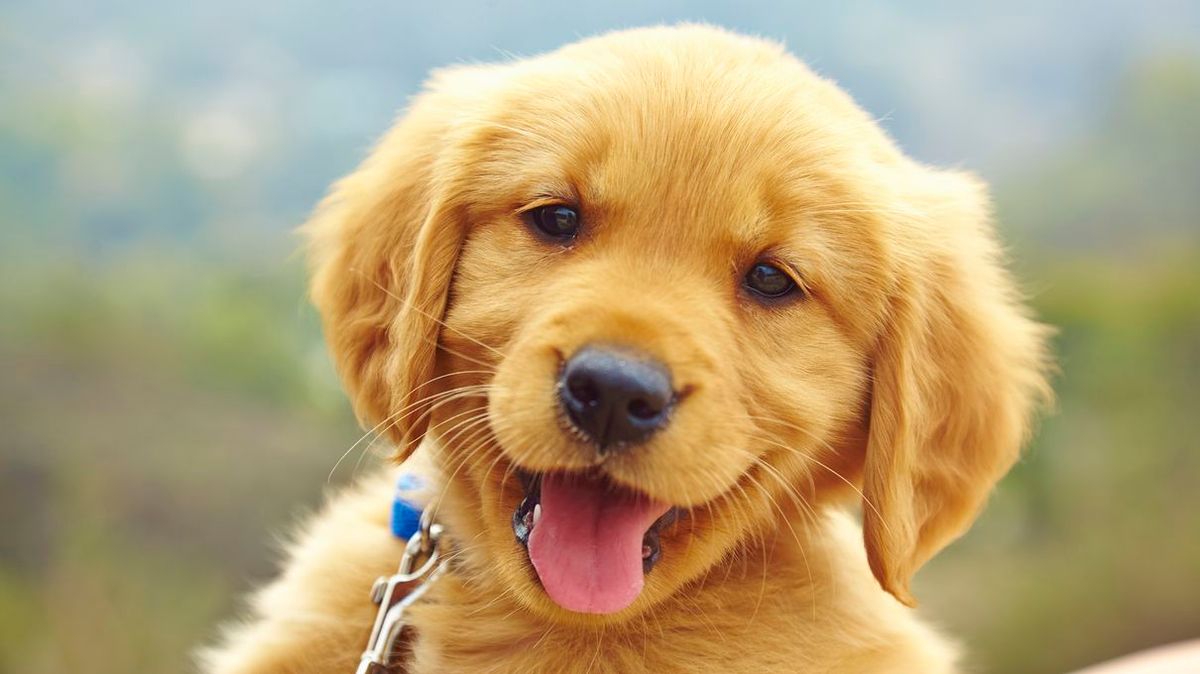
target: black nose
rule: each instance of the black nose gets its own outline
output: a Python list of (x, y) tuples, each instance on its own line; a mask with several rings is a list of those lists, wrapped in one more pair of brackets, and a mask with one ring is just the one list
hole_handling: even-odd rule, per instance
[(561, 403), (573, 425), (595, 442), (602, 452), (643, 440), (666, 423), (673, 393), (670, 375), (665, 368), (653, 360), (615, 349), (589, 346), (578, 350), (566, 363), (559, 382), (559, 395)]

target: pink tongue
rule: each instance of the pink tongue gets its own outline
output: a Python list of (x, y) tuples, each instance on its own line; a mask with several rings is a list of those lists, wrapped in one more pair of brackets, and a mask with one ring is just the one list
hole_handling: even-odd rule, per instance
[(541, 514), (530, 535), (528, 545), (529, 556), (547, 594), (560, 606), (574, 612), (602, 614), (615, 612), (630, 606), (643, 588), (642, 544), (646, 531), (670, 507), (643, 496), (616, 489), (600, 481), (558, 474), (548, 474), (541, 480)]

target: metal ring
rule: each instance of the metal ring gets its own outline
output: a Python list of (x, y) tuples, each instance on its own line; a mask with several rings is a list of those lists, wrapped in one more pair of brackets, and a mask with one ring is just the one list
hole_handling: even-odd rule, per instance
[[(436, 541), (440, 536), (440, 531), (438, 531), (439, 536), (432, 537), (429, 551), (421, 551), (421, 533), (415, 533), (409, 540), (396, 577), (401, 582), (411, 582), (424, 576), (433, 569), (440, 557), (440, 551)], [(418, 568), (412, 568), (419, 556), (426, 556)]]
[(428, 553), (436, 541), (432, 535), (433, 526), (433, 508), (427, 506), (421, 513), (419, 521), (420, 546), (423, 553)]

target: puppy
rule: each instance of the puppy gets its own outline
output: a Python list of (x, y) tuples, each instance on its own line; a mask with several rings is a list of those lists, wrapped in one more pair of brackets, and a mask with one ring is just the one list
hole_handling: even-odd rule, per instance
[[(1045, 329), (1030, 319), (1002, 265), (983, 188), (970, 176), (923, 167), (907, 158), (847, 95), (771, 43), (699, 25), (614, 32), (520, 62), (440, 70), (362, 166), (337, 184), (307, 228), (313, 271), (312, 293), (331, 349), (360, 419), (394, 441), (398, 463), (420, 447), (438, 491), (435, 508), (452, 563), (406, 615), (409, 630), (395, 672), (953, 672), (956, 650), (913, 616), (909, 582), (917, 568), (968, 527), (994, 484), (1016, 459), (1037, 402), (1047, 396)], [(394, 572), (404, 546), (387, 532), (392, 475), (370, 479), (333, 500), (298, 539), (282, 576), (256, 598), (254, 618), (204, 657), (206, 671), (222, 674), (352, 672), (377, 611), (366, 596), (375, 577)], [(861, 502), (861, 527), (842, 510)]]

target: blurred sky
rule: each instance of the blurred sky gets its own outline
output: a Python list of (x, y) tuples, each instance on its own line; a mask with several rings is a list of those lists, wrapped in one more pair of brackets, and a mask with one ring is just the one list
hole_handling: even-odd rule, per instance
[(261, 228), (290, 228), (300, 220), (331, 179), (351, 168), (432, 68), (451, 63), (495, 60), (536, 53), (584, 36), (614, 28), (684, 20), (707, 21), (780, 40), (820, 72), (839, 81), (917, 157), (933, 163), (966, 166), (995, 180), (1020, 171), (1094, 130), (1116, 83), (1134, 62), (1150, 56), (1200, 51), (1200, 3), (1177, 0), (994, 2), (817, 3), (609, 2), (591, 5), (557, 2), (371, 2), (351, 3), (214, 0), (191, 2), (10, 0), (0, 7), (0, 95), (6, 102), (0, 115), (22, 115), (22, 102), (50, 100), (77, 107), (79, 114), (45, 133), (89, 133), (100, 138), (72, 151), (60, 198), (93, 206), (86, 239), (99, 246), (132, 234), (104, 216), (114, 202), (174, 190), (142, 175), (166, 160), (182, 180), (194, 179), (219, 191), (221, 203), (191, 204), (196, 195), (179, 194), (178, 217), (160, 220), (155, 226), (186, 237), (203, 220), (209, 230), (225, 226), (248, 238)]

